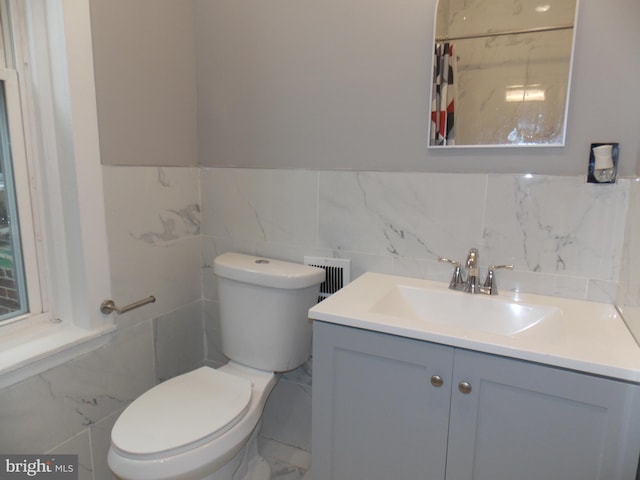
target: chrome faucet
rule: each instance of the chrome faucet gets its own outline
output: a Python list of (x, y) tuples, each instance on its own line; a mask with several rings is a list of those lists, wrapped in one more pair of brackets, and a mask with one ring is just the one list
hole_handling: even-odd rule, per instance
[(475, 248), (471, 248), (468, 254), (466, 262), (466, 268), (468, 272), (466, 281), (464, 291), (470, 293), (478, 293), (479, 285), (479, 251)]
[(498, 295), (498, 290), (495, 281), (495, 269), (513, 269), (514, 265), (493, 265), (489, 266), (486, 278), (483, 284), (480, 284), (479, 277), (479, 253), (477, 248), (470, 248), (465, 265), (465, 269), (467, 272), (466, 279), (462, 269), (460, 262), (451, 260), (443, 257), (438, 258), (439, 262), (449, 263), (454, 265), (454, 272), (449, 285), (450, 289), (467, 292), (473, 294), (479, 293), (489, 295)]

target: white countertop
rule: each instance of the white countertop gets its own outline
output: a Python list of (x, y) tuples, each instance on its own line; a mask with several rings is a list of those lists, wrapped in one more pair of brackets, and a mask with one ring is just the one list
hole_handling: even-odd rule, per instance
[(505, 292), (492, 298), (501, 299), (526, 305), (540, 305), (558, 308), (559, 314), (525, 331), (512, 335), (504, 335), (440, 323), (432, 323), (410, 315), (387, 313), (379, 313), (375, 307), (381, 299), (399, 285), (409, 287), (433, 289), (460, 295), (471, 295), (463, 292), (452, 292), (446, 284), (420, 279), (373, 273), (366, 273), (336, 293), (310, 309), (309, 315), (311, 319), (442, 344), (560, 367), (640, 383), (640, 348), (628, 330), (623, 320), (612, 305), (555, 297)]

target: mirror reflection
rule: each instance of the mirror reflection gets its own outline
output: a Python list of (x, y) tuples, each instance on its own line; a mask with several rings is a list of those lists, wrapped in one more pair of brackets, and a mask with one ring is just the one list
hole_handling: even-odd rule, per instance
[(437, 147), (499, 145), (537, 145), (558, 146), (564, 144), (577, 0), (443, 0), (439, 0), (436, 13), (430, 134), (429, 146)]

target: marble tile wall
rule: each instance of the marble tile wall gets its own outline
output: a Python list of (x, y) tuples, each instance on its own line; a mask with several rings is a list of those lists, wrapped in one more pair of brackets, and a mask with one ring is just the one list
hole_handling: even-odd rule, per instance
[[(206, 330), (210, 333), (208, 341), (214, 342), (217, 331), (215, 279), (211, 270), (212, 259), (218, 254), (231, 250), (300, 262), (308, 255), (351, 259), (353, 278), (368, 270), (449, 281), (451, 267), (437, 262), (438, 255), (463, 260), (470, 246), (479, 248), (482, 269), (491, 264), (513, 263), (515, 271), (498, 271), (498, 286), (503, 289), (598, 301), (614, 302), (620, 266), (631, 182), (622, 178), (617, 185), (605, 186), (586, 184), (583, 177), (463, 174), (204, 168), (201, 173), (202, 196), (203, 296), (208, 312)], [(262, 433), (265, 437), (305, 450), (310, 450), (311, 366), (308, 364), (281, 377), (266, 406)], [(215, 354), (217, 361), (225, 361), (216, 346), (210, 343), (209, 355)]]
[(368, 270), (448, 281), (451, 268), (436, 261), (439, 256), (463, 260), (470, 247), (479, 247), (481, 265), (513, 263), (515, 271), (499, 271), (500, 288), (597, 301), (614, 301), (619, 270), (631, 181), (622, 178), (617, 185), (605, 186), (586, 184), (583, 177), (425, 173), (329, 171), (209, 168), (202, 170), (202, 229), (205, 300), (216, 301), (214, 278), (208, 267), (215, 255), (231, 249), (301, 262), (305, 255), (351, 258), (353, 275), (357, 276)]
[[(120, 412), (133, 399), (159, 381), (206, 363), (216, 366), (227, 362), (220, 349), (216, 286), (211, 267), (215, 255), (232, 250), (298, 261), (305, 255), (351, 258), (354, 278), (368, 270), (448, 281), (451, 268), (436, 261), (439, 255), (462, 259), (471, 246), (479, 247), (482, 267), (490, 263), (515, 263), (516, 271), (499, 273), (500, 288), (612, 302), (621, 268), (625, 227), (629, 194), (637, 195), (636, 183), (623, 179), (616, 185), (603, 187), (584, 184), (583, 178), (503, 175), (402, 173), (214, 168), (104, 167), (113, 297), (120, 305), (154, 294), (158, 302), (118, 318), (118, 330), (107, 344), (84, 356), (0, 391), (0, 423), (8, 434), (0, 448), (3, 452), (79, 452), (82, 479), (111, 479), (106, 460), (110, 430)], [(310, 450), (311, 362), (282, 376), (266, 407), (262, 433), (265, 438), (306, 451)]]
[(151, 322), (141, 322), (115, 334), (109, 343), (88, 354), (0, 391), (0, 421), (3, 433), (0, 437), (0, 451), (7, 453), (73, 453), (79, 455), (80, 479), (107, 479), (106, 456), (109, 444), (110, 427), (117, 416), (127, 404), (155, 384)]
[(620, 272), (620, 282), (618, 296), (618, 305), (622, 311), (626, 322), (638, 342), (640, 342), (640, 179), (634, 179), (630, 185), (630, 198)]
[(157, 302), (117, 318), (118, 330), (105, 345), (81, 357), (0, 391), (0, 423), (3, 433), (0, 437), (0, 451), (7, 453), (79, 453), (79, 478), (89, 480), (112, 479), (106, 460), (112, 426), (124, 407), (159, 381), (202, 365), (205, 359), (204, 325), (202, 312), (199, 168), (103, 167), (104, 174), (113, 298), (119, 306), (154, 294)]
[(199, 168), (113, 167), (103, 167), (105, 188), (107, 224), (112, 274), (112, 294), (117, 303), (126, 304), (154, 294), (157, 299), (156, 303), (119, 318), (119, 322), (130, 323), (138, 320), (138, 314), (146, 316), (160, 316), (201, 299), (200, 256), (200, 215)]
[(201, 259), (201, 238), (200, 173), (198, 168), (179, 167), (173, 168), (151, 167), (103, 167), (112, 282), (112, 294), (117, 303), (124, 305), (154, 294), (156, 302), (117, 318), (118, 326), (125, 329), (132, 324), (152, 318), (152, 337), (148, 339), (154, 349), (154, 362), (156, 381), (162, 381), (201, 365), (205, 358), (204, 324), (202, 310)]

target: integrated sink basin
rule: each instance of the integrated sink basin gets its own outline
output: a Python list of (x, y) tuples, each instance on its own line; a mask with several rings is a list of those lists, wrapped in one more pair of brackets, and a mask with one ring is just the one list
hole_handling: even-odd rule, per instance
[(524, 304), (486, 295), (466, 293), (433, 288), (425, 288), (397, 285), (370, 308), (373, 313), (409, 318), (429, 323), (442, 324), (452, 327), (476, 330), (499, 335), (515, 335), (531, 328), (559, 313), (559, 309), (554, 307)]
[(449, 290), (448, 283), (369, 272), (361, 276), (309, 310), (310, 319), (455, 347), (541, 363), (640, 383), (640, 349), (615, 307), (610, 304), (548, 296), (505, 291), (493, 296)]

